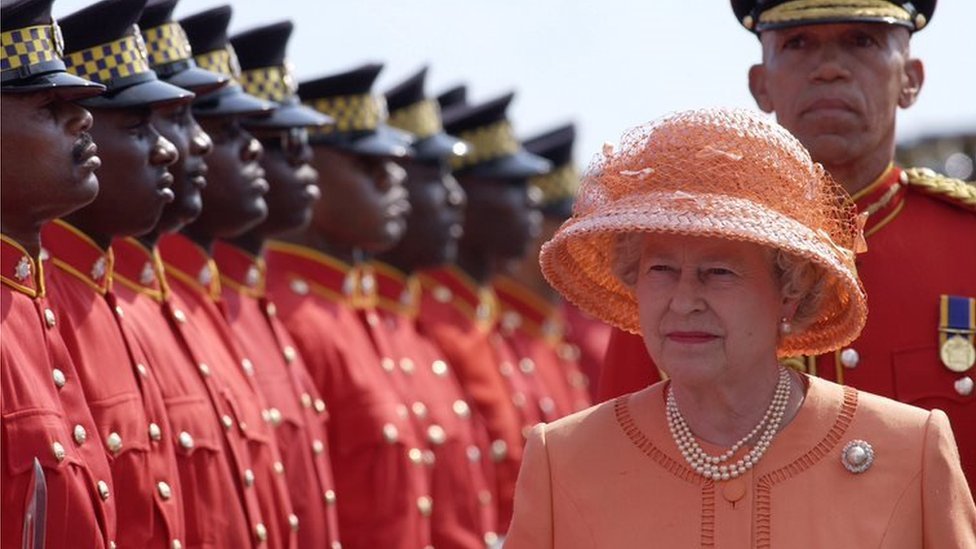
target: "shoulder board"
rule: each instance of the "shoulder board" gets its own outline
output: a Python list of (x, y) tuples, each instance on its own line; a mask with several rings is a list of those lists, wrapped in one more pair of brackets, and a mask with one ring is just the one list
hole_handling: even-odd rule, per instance
[(960, 207), (976, 212), (976, 185), (968, 183), (962, 180), (941, 175), (928, 168), (908, 168), (904, 170), (908, 185), (916, 190), (929, 194)]

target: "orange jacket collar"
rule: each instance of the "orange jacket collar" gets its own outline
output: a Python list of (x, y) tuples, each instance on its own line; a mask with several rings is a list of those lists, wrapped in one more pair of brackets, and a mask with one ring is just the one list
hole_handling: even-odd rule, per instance
[(205, 250), (181, 234), (172, 234), (162, 238), (159, 245), (159, 249), (165, 268), (167, 276), (180, 280), (195, 290), (208, 296), (215, 301), (219, 300), (221, 291), (220, 280), (220, 274), (215, 263)]
[(162, 261), (157, 248), (150, 249), (141, 244), (137, 239), (129, 237), (114, 241), (112, 247), (115, 257), (115, 264), (113, 281), (125, 286), (137, 292), (144, 294), (157, 301), (163, 301), (168, 298), (169, 289), (166, 283), (165, 273)]
[(65, 272), (81, 280), (99, 294), (104, 294), (111, 290), (114, 264), (114, 256), (111, 249), (104, 250), (89, 237), (77, 228), (62, 220), (56, 220), (42, 227), (42, 240), (53, 264)]
[(233, 290), (244, 295), (256, 298), (264, 297), (266, 285), (266, 264), (263, 258), (257, 257), (235, 246), (222, 242), (217, 242), (214, 247), (213, 258), (220, 272), (220, 280), (223, 287)]
[(30, 256), (26, 250), (16, 242), (5, 235), (0, 234), (0, 281), (14, 290), (34, 298), (43, 297), (45, 292), (42, 262)]

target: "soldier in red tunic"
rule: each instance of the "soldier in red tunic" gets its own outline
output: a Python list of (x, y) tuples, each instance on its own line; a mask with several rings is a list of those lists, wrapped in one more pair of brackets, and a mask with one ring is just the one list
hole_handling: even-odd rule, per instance
[(420, 285), (414, 274), (416, 270), (451, 262), (455, 259), (465, 200), (464, 191), (450, 173), (449, 159), (467, 153), (466, 144), (444, 132), (437, 103), (425, 95), (424, 87), (427, 71), (425, 67), (387, 92), (386, 97), (390, 112), (390, 124), (417, 136), (413, 157), (403, 162), (411, 205), (405, 235), (398, 245), (380, 257), (371, 267), (376, 282), (378, 323), (374, 323), (373, 330), (383, 332), (392, 344), (395, 360), (412, 362), (415, 366), (410, 382), (415, 401), (410, 407), (423, 421), (433, 450), (432, 491), (435, 504), (432, 517), (432, 544), (437, 547), (479, 548), (497, 541), (495, 509), (488, 479), (493, 472), (482, 448), (487, 448), (488, 435), (479, 416), (475, 415), (443, 352), (417, 331), (416, 320), (420, 305)]
[(367, 315), (376, 318), (370, 302), (375, 294), (375, 279), (362, 276), (358, 262), (364, 254), (386, 250), (402, 237), (408, 204), (402, 186), (403, 172), (393, 161), (409, 153), (410, 135), (386, 126), (383, 99), (370, 91), (382, 66), (369, 64), (346, 72), (301, 83), (298, 92), (303, 102), (337, 121), (334, 126), (311, 130), (310, 136), (322, 199), (316, 202), (311, 223), (304, 231), (268, 245), (268, 291), (277, 305), (277, 312), (293, 338), (329, 411), (328, 446), (335, 474), (338, 519), (344, 548), (414, 548), (430, 545), (430, 517), (436, 504), (431, 498), (428, 467), (423, 457), (430, 452), (421, 424), (410, 411), (406, 380), (411, 364), (395, 362), (383, 341), (374, 342), (362, 319)]
[[(909, 38), (930, 22), (936, 2), (877, 1), (870, 10), (840, 4), (829, 10), (813, 10), (808, 0), (776, 1), (732, 1), (734, 12), (742, 25), (759, 36), (764, 59), (749, 72), (750, 89), (761, 109), (770, 112), (810, 150), (812, 157), (851, 193), (866, 220), (867, 252), (858, 256), (858, 271), (867, 292), (871, 314), (860, 339), (833, 354), (817, 357), (798, 357), (790, 362), (804, 371), (918, 406), (945, 410), (956, 433), (964, 470), (971, 487), (976, 488), (976, 435), (976, 402), (973, 337), (976, 326), (976, 245), (976, 188), (925, 169), (904, 169), (893, 165), (896, 111), (914, 105), (924, 80), (922, 62), (909, 56)], [(608, 351), (602, 395), (608, 397), (642, 387), (657, 376), (638, 338), (617, 334)]]
[[(0, 199), (0, 322), (3, 334), (0, 361), (2, 376), (2, 440), (0, 448), (4, 465), (0, 471), (0, 524), (3, 548), (28, 547), (46, 543), (48, 548), (110, 547), (116, 536), (116, 499), (107, 454), (98, 443), (76, 444), (74, 432), (96, 433), (96, 427), (75, 368), (57, 328), (59, 323), (45, 292), (39, 232), (42, 224), (92, 202), (99, 188), (94, 172), (100, 165), (90, 133), (92, 116), (74, 101), (102, 93), (105, 87), (67, 73), (62, 58), (63, 43), (58, 24), (51, 19), (51, 0), (24, 0), (4, 3), (0, 9), (0, 30), (4, 47), (0, 51), (0, 114), (2, 118), (2, 191)], [(46, 525), (36, 521), (46, 514)], [(38, 462), (43, 475), (34, 472)]]
[[(244, 120), (246, 127), (262, 144), (264, 151), (261, 161), (270, 188), (265, 198), (269, 214), (263, 222), (239, 236), (214, 243), (214, 257), (219, 271), (222, 291), (220, 307), (245, 352), (254, 364), (257, 384), (267, 403), (271, 425), (279, 445), (297, 522), (299, 547), (339, 547), (338, 521), (331, 494), (335, 489), (329, 455), (325, 448), (327, 441), (327, 404), (320, 396), (294, 343), (276, 314), (276, 304), (266, 296), (265, 240), (270, 236), (304, 227), (309, 221), (313, 201), (318, 197), (317, 174), (307, 163), (311, 156), (306, 127), (317, 127), (331, 123), (331, 119), (299, 104), (295, 91), (296, 85), (284, 56), (293, 26), (289, 20), (235, 35), (230, 39), (242, 66), (241, 81), (246, 92), (277, 104), (277, 108), (269, 116)], [(212, 202), (206, 207), (225, 208), (225, 202)]]
[(46, 226), (41, 232), (48, 257), (48, 287), (58, 323), (93, 414), (96, 430), (74, 429), (74, 443), (100, 446), (108, 455), (114, 481), (118, 523), (116, 542), (123, 546), (168, 547), (185, 541), (184, 517), (174, 439), (153, 435), (169, 429), (168, 413), (154, 372), (145, 366), (149, 362), (130, 332), (124, 310), (112, 290), (114, 259), (109, 246), (114, 237), (142, 234), (153, 228), (164, 205), (174, 198), (167, 166), (177, 159), (177, 149), (151, 126), (152, 111), (167, 105), (188, 104), (194, 94), (160, 81), (148, 65), (145, 49), (135, 25), (144, 3), (105, 0), (64, 18), (60, 23), (67, 45), (65, 63), (70, 73), (107, 85), (106, 95), (81, 101), (92, 110), (97, 121), (91, 130), (104, 163), (99, 173), (100, 191), (94, 202)]
[(495, 466), (495, 498), (500, 533), (508, 527), (523, 442), (523, 432), (545, 417), (539, 403), (545, 395), (537, 377), (519, 367), (519, 359), (497, 331), (498, 303), (489, 282), (503, 264), (522, 256), (533, 233), (537, 232), (538, 215), (529, 198), (527, 178), (547, 172), (548, 162), (522, 149), (506, 116), (512, 93), (479, 105), (456, 104), (445, 111), (444, 124), (448, 132), (469, 143), (472, 150), (468, 156), (452, 159), (451, 166), (466, 192), (468, 200), (456, 263), (424, 271), (419, 274), (423, 292), (418, 322), (419, 331), (434, 342), (442, 352), (484, 423), (490, 437), (487, 454)]

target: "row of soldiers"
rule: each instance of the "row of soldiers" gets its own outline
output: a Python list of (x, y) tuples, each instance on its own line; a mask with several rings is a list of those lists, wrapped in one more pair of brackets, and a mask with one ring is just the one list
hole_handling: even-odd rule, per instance
[(585, 370), (598, 363), (609, 333), (548, 294), (532, 253), (532, 244), (568, 216), (577, 177), (571, 159), (573, 128), (567, 125), (522, 143), (505, 114), (513, 95), (470, 105), (462, 87), (433, 100), (425, 94), (425, 69), (380, 96), (372, 87), (382, 67), (374, 64), (296, 84), (285, 53), (293, 24), (285, 21), (227, 37), (232, 11), (227, 5), (175, 21), (176, 0), (103, 0), (56, 22), (51, 17), (52, 0), (13, 0), (2, 4), (3, 217), (2, 222), (2, 547), (254, 547), (471, 548), (497, 544), (509, 522), (525, 430), (589, 405)]

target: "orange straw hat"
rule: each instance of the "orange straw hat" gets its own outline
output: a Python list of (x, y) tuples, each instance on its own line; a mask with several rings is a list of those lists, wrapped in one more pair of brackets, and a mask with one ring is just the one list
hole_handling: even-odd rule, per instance
[(572, 216), (542, 248), (540, 260), (546, 279), (568, 299), (582, 309), (619, 328), (634, 333), (640, 332), (635, 291), (615, 277), (613, 268), (617, 236), (626, 233), (666, 233), (723, 238), (757, 243), (804, 258), (821, 267), (827, 279), (819, 310), (807, 328), (781, 337), (779, 356), (829, 352), (856, 339), (865, 322), (867, 313), (865, 294), (856, 273), (855, 253), (866, 249), (853, 201), (788, 131), (760, 114), (745, 110), (705, 109), (674, 114), (626, 132), (618, 149), (607, 145), (584, 174)]

